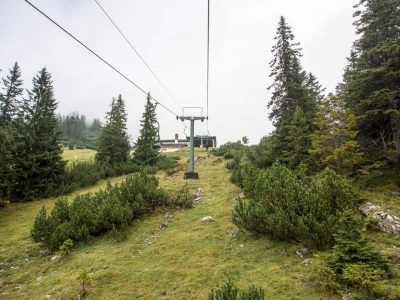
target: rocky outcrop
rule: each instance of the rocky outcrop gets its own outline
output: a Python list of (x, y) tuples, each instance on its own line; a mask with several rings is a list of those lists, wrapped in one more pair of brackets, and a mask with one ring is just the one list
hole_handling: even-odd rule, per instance
[(360, 210), (363, 215), (370, 217), (374, 219), (378, 222), (378, 226), (385, 232), (393, 235), (400, 234), (400, 218), (390, 215), (386, 212), (379, 206), (371, 203), (367, 203), (361, 207)]

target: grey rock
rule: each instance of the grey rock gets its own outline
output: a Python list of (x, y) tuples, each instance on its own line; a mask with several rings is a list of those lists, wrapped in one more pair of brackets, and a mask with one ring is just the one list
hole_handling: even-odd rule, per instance
[(54, 261), (58, 261), (60, 258), (60, 256), (58, 255), (56, 255), (52, 257), (51, 260)]
[(193, 201), (193, 205), (196, 205), (201, 203), (203, 199), (202, 196), (197, 196)]
[(308, 248), (302, 246), (298, 246), (295, 251), (297, 255), (301, 257), (302, 258), (303, 258), (309, 255), (310, 253), (309, 249), (306, 249)]
[(204, 222), (209, 222), (214, 221), (214, 218), (210, 216), (206, 216), (202, 218), (201, 221)]
[(379, 226), (381, 230), (389, 234), (395, 235), (400, 234), (400, 219), (396, 216), (392, 216), (383, 210), (380, 206), (372, 204), (373, 203), (367, 203), (361, 207), (360, 208), (361, 213), (366, 216), (370, 217), (378, 222), (378, 226)]
[(301, 261), (300, 265), (304, 266), (309, 264), (310, 262), (310, 258), (307, 258), (309, 259), (305, 259), (302, 263)]
[(48, 249), (43, 249), (45, 250), (40, 250), (40, 253), (43, 255), (47, 256), (51, 254), (51, 251)]

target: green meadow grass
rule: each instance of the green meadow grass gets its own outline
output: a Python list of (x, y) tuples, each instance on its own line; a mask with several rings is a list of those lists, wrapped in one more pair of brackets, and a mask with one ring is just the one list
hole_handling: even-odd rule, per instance
[(75, 150), (64, 149), (62, 156), (65, 161), (66, 159), (69, 163), (79, 161), (91, 159), (93, 159), (96, 153), (96, 151), (95, 150), (87, 149), (73, 149)]
[[(181, 211), (163, 210), (136, 222), (128, 229), (127, 239), (121, 242), (116, 242), (108, 235), (94, 238), (89, 244), (77, 245), (71, 255), (58, 261), (52, 261), (51, 257), (57, 253), (47, 256), (41, 253), (39, 245), (32, 242), (30, 232), (36, 214), (43, 205), (50, 210), (56, 200), (52, 198), (21, 204), (11, 204), (0, 212), (0, 299), (43, 299), (47, 296), (56, 299), (76, 299), (80, 288), (79, 274), (84, 270), (89, 274), (87, 299), (206, 299), (210, 289), (218, 286), (230, 278), (242, 287), (254, 284), (265, 288), (269, 299), (334, 299), (334, 296), (323, 293), (316, 288), (312, 278), (314, 268), (312, 264), (303, 267), (300, 263), (304, 260), (295, 254), (295, 244), (276, 243), (263, 238), (240, 232), (232, 236), (236, 229), (231, 220), (231, 211), (240, 189), (229, 182), (229, 174), (224, 166), (224, 162), (214, 163), (215, 158), (209, 157), (199, 162), (197, 167), (200, 174), (200, 180), (188, 182), (193, 191), (200, 187), (205, 188), (204, 201), (192, 209)], [(169, 190), (176, 190), (184, 184), (183, 169), (169, 178), (163, 173), (158, 174), (162, 186)], [(68, 199), (79, 193), (94, 192), (106, 186), (107, 182), (103, 181), (93, 186), (68, 195)], [(159, 230), (164, 214), (173, 215), (173, 219), (165, 230)], [(201, 218), (208, 215), (214, 218), (215, 222), (201, 222)], [(181, 163), (187, 165), (185, 150), (177, 153), (182, 156)], [(121, 182), (125, 177), (111, 179), (112, 184)], [(198, 151), (199, 155), (206, 156), (203, 151)], [(310, 259), (316, 263), (318, 259)]]
[[(211, 288), (217, 287), (230, 278), (240, 287), (246, 287), (253, 284), (265, 288), (267, 299), (340, 299), (318, 289), (314, 281), (314, 271), (319, 262), (318, 253), (311, 258), (309, 265), (301, 265), (304, 260), (295, 254), (296, 243), (279, 243), (260, 237), (241, 232), (231, 235), (237, 230), (231, 221), (231, 212), (240, 190), (229, 182), (229, 174), (225, 167), (225, 161), (216, 163), (212, 156), (207, 158), (205, 152), (199, 150), (196, 154), (206, 157), (197, 164), (201, 180), (188, 182), (192, 191), (202, 186), (205, 190), (202, 203), (191, 209), (178, 211), (170, 210), (159, 210), (154, 214), (135, 222), (127, 231), (127, 238), (121, 242), (115, 242), (110, 235), (95, 238), (88, 244), (77, 245), (70, 255), (57, 261), (52, 261), (51, 257), (57, 253), (47, 256), (42, 254), (40, 246), (31, 241), (30, 232), (36, 214), (43, 205), (50, 210), (54, 203), (54, 198), (38, 200), (34, 202), (9, 205), (0, 212), (0, 299), (76, 299), (80, 288), (79, 276), (83, 270), (89, 274), (87, 299), (206, 299)], [(169, 190), (176, 190), (184, 184), (182, 167), (180, 172), (168, 178), (163, 172), (158, 174), (162, 186)], [(80, 190), (67, 196), (69, 200), (76, 194), (96, 191), (105, 187), (108, 181), (102, 181), (92, 187)], [(174, 215), (166, 230), (159, 230), (164, 214)], [(182, 158), (180, 162), (187, 165), (186, 151), (179, 151)], [(202, 222), (201, 218), (208, 215), (214, 218), (214, 222)], [(111, 179), (112, 184), (121, 182), (125, 177)]]

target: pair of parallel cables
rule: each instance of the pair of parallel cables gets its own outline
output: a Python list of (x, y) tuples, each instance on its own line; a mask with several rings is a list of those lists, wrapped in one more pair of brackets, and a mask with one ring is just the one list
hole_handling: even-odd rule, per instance
[[(28, 0), (23, 0), (42, 15), (48, 20), (55, 25), (74, 40), (95, 56), (105, 64), (117, 73), (131, 84), (141, 92), (147, 95), (149, 94), (142, 88), (127, 76), (98, 54), (77, 38), (71, 33), (50, 17), (40, 9)], [(94, 0), (98, 6), (117, 30), (124, 39), (150, 72), (171, 98), (174, 102), (181, 106), (179, 103), (166, 86), (151, 68), (147, 62), (144, 59), (115, 22), (98, 1)], [(208, 120), (208, 114), (209, 92), (209, 71), (210, 57), (209, 53), (210, 45), (210, 0), (208, 0), (208, 11), (207, 34), (207, 73), (206, 94), (207, 116), (207, 122)], [(150, 95), (151, 100), (165, 109), (176, 117), (179, 117), (174, 111), (163, 104), (158, 100), (151, 96)], [(208, 130), (208, 121), (207, 123), (207, 132)]]

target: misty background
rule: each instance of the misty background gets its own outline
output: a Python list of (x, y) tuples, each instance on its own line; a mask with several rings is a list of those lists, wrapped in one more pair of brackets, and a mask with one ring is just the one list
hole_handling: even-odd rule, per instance
[[(288, 0), (211, 0), (209, 133), (216, 136), (219, 144), (240, 139), (244, 134), (250, 138), (250, 143), (258, 143), (260, 138), (273, 130), (266, 107), (270, 94), (267, 89), (271, 81), (269, 77), (269, 63), (272, 58), (271, 49), (280, 15), (285, 16), (303, 50), (302, 64), (306, 71), (314, 73), (327, 92), (333, 91), (341, 78), (353, 42), (356, 38), (352, 15), (355, 1), (343, 0), (308, 0), (304, 1)], [(129, 133), (135, 141), (139, 131), (139, 123), (146, 99), (143, 94), (47, 20), (22, 0), (0, 0), (0, 77), (5, 76), (15, 61), (19, 62), (23, 73), (24, 87), (30, 89), (32, 77), (45, 65), (53, 77), (56, 98), (59, 103), (58, 114), (67, 114), (75, 111), (85, 115), (90, 119), (99, 117), (102, 121), (113, 97), (121, 93), (126, 103)], [(182, 106), (203, 106), (206, 110), (206, 70), (207, 0), (133, 0), (98, 0), (103, 6)], [(143, 88), (151, 92), (152, 96), (180, 115), (182, 109), (172, 100), (122, 38), (93, 0), (30, 0), (37, 6)], [(161, 138), (172, 138), (176, 132), (183, 137), (184, 125), (162, 107), (157, 107), (157, 114), (161, 129)], [(206, 123), (196, 122), (196, 134), (207, 134)]]

